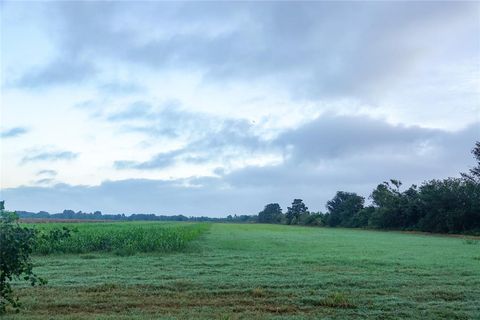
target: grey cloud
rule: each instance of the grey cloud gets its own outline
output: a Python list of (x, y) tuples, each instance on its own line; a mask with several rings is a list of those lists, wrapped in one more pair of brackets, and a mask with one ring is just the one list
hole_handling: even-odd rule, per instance
[(117, 169), (135, 169), (144, 170), (159, 169), (168, 167), (174, 164), (177, 156), (183, 153), (182, 149), (169, 152), (163, 153), (158, 154), (151, 159), (147, 161), (143, 162), (129, 161), (116, 161), (113, 166)]
[(41, 170), (37, 172), (37, 176), (46, 176), (55, 177), (57, 175), (57, 171), (53, 170), (45, 169), (46, 170)]
[[(370, 186), (390, 178), (398, 178), (409, 183), (418, 183), (428, 179), (450, 176), (458, 176), (459, 172), (464, 171), (474, 163), (469, 152), (480, 135), (480, 123), (475, 123), (457, 132), (452, 132), (414, 127), (406, 127), (390, 125), (377, 120), (357, 118), (358, 123), (365, 122), (371, 124), (371, 131), (362, 132), (355, 127), (353, 119), (341, 117), (336, 120), (329, 119), (330, 126), (315, 129), (311, 127), (323, 124), (323, 120), (317, 120), (279, 137), (276, 142), (283, 144), (288, 140), (291, 154), (282, 164), (262, 167), (248, 167), (222, 175), (225, 182), (234, 186), (255, 186), (265, 188), (277, 185), (312, 187), (320, 185), (330, 186), (337, 185), (342, 188), (365, 184)], [(353, 126), (334, 126), (349, 123)], [(369, 136), (372, 135), (380, 138), (376, 139)]]
[(93, 100), (84, 100), (86, 101), (82, 101), (75, 104), (74, 105), (75, 108), (83, 109), (87, 110), (91, 110), (97, 107), (99, 103)]
[[(414, 128), (414, 133), (409, 133), (408, 129), (396, 126), (378, 125), (376, 130), (381, 133), (378, 127), (383, 128), (387, 136), (397, 129), (401, 134), (407, 133), (406, 145), (394, 152), (388, 147), (388, 152), (381, 151), (385, 144), (373, 145), (367, 142), (363, 149), (376, 151), (363, 152), (361, 147), (357, 146), (346, 153), (336, 153), (334, 158), (320, 149), (313, 149), (319, 156), (305, 155), (318, 161), (305, 162), (287, 161), (279, 165), (243, 168), (230, 172), (218, 168), (215, 172), (219, 177), (193, 177), (188, 179), (170, 180), (148, 180), (136, 179), (117, 181), (106, 181), (98, 186), (74, 186), (59, 184), (49, 187), (33, 187), (23, 186), (1, 190), (1, 198), (6, 200), (10, 208), (20, 210), (39, 210), (60, 211), (68, 207), (86, 211), (99, 210), (110, 213), (144, 213), (224, 216), (231, 213), (255, 213), (262, 209), (266, 202), (279, 202), (284, 208), (295, 198), (301, 197), (312, 210), (323, 210), (325, 202), (331, 198), (337, 190), (354, 191), (367, 197), (377, 184), (390, 178), (399, 178), (406, 185), (428, 179), (458, 176), (460, 171), (466, 171), (473, 162), (470, 151), (479, 135), (479, 124), (476, 123), (460, 131), (454, 132), (418, 128)], [(421, 146), (429, 149), (427, 153), (418, 148), (417, 141), (423, 139), (429, 142)], [(346, 130), (343, 134), (355, 135), (359, 132)], [(411, 138), (416, 133), (420, 138)], [(296, 130), (300, 132), (305, 129), (301, 127)], [(313, 137), (317, 133), (313, 129)], [(354, 143), (362, 143), (361, 139)]]
[(145, 91), (145, 88), (134, 83), (122, 82), (108, 82), (100, 85), (96, 88), (101, 92), (105, 92), (111, 94), (119, 95), (124, 94), (136, 93)]
[[(245, 119), (226, 119), (207, 114), (182, 111), (178, 102), (170, 101), (163, 104), (159, 110), (148, 104), (141, 102), (133, 103), (121, 112), (113, 113), (107, 116), (107, 120), (116, 123), (120, 123), (120, 127), (123, 132), (143, 132), (151, 138), (164, 138), (169, 139), (178, 138), (186, 141), (186, 145), (180, 149), (155, 155), (152, 159), (145, 161), (120, 160), (114, 163), (114, 167), (118, 169), (131, 169), (148, 170), (166, 168), (180, 161), (197, 164), (201, 164), (220, 159), (226, 160), (230, 157), (237, 155), (243, 156), (270, 148), (259, 135), (255, 133), (253, 124)], [(142, 125), (132, 124), (138, 120), (142, 120)]]
[[(367, 197), (376, 185), (391, 178), (401, 179), (405, 185), (418, 184), (426, 180), (457, 176), (475, 164), (469, 152), (480, 135), (480, 123), (476, 123), (456, 132), (414, 128), (415, 138), (408, 128), (385, 127), (385, 136), (391, 135), (393, 130), (406, 135), (405, 140), (393, 141), (391, 147), (381, 141), (378, 145), (373, 145), (368, 141), (352, 139), (352, 145), (344, 145), (344, 152), (337, 151), (334, 158), (327, 145), (326, 151), (320, 147), (309, 149), (299, 147), (294, 151), (296, 159), (290, 158), (278, 165), (260, 167), (256, 166), (247, 167), (228, 173), (219, 171), (221, 180), (235, 190), (251, 189), (264, 191), (269, 190), (271, 194), (277, 194), (280, 201), (300, 196), (318, 210), (322, 210), (325, 203), (339, 190), (353, 191)], [(297, 161), (303, 157), (311, 159), (311, 161)], [(334, 140), (336, 135), (331, 133), (330, 138)], [(351, 136), (358, 134), (352, 130)], [(340, 129), (338, 134), (343, 134)]]
[(459, 131), (451, 132), (442, 130), (395, 125), (365, 117), (351, 117), (326, 115), (279, 136), (272, 144), (283, 147), (286, 155), (284, 162), (276, 165), (246, 167), (232, 172), (216, 171), (224, 183), (235, 189), (265, 189), (293, 196), (296, 190), (315, 204), (319, 209), (337, 190), (351, 190), (367, 196), (377, 183), (396, 177), (407, 184), (420, 183), (425, 180), (450, 176), (458, 176), (460, 172), (465, 171), (475, 164), (469, 152), (480, 135), (480, 123), (475, 123)]
[(35, 182), (36, 185), (48, 185), (52, 184), (55, 180), (52, 178), (45, 178), (37, 180)]
[(9, 208), (19, 210), (32, 210), (36, 211), (40, 208), (54, 212), (61, 211), (65, 208), (73, 208), (86, 211), (97, 210), (107, 213), (144, 213), (173, 214), (222, 216), (226, 213), (247, 213), (240, 208), (231, 207), (239, 193), (224, 191), (217, 187), (201, 188), (184, 186), (183, 181), (145, 180), (133, 180), (107, 181), (98, 186), (72, 186), (64, 184), (60, 184), (50, 187), (22, 187), (1, 190), (1, 198), (5, 199)]
[(68, 151), (49, 151), (47, 152), (35, 152), (31, 154), (26, 155), (22, 160), (23, 165), (24, 164), (30, 162), (51, 161), (68, 160), (72, 160), (77, 158), (78, 157), (78, 153), (76, 153)]
[(208, 162), (212, 159), (211, 158), (207, 156), (203, 156), (193, 155), (191, 156), (186, 156), (183, 160), (188, 163), (199, 164), (203, 164)]
[(7, 130), (3, 130), (0, 135), (2, 139), (3, 138), (12, 138), (20, 136), (25, 134), (29, 131), (26, 128), (22, 127), (15, 127)]
[(125, 121), (139, 119), (143, 119), (148, 118), (151, 113), (151, 109), (152, 109), (151, 105), (142, 101), (138, 101), (128, 106), (128, 108), (122, 111), (111, 114), (107, 117), (107, 120), (112, 122)]
[[(96, 54), (110, 58), (115, 61), (126, 62), (162, 69), (200, 70), (208, 80), (252, 80), (274, 77), (283, 83), (288, 82), (292, 92), (300, 96), (354, 95), (380, 87), (388, 80), (393, 81), (410, 69), (415, 69), (418, 58), (434, 46), (442, 49), (443, 41), (430, 41), (431, 36), (441, 40), (446, 29), (431, 30), (432, 23), (443, 24), (464, 21), (466, 28), (461, 32), (469, 32), (478, 25), (476, 12), (478, 5), (474, 3), (347, 3), (318, 2), (298, 3), (281, 2), (277, 3), (213, 3), (209, 4), (185, 3), (178, 4), (170, 3), (89, 3), (82, 2), (55, 5), (56, 13), (60, 20), (61, 45), (65, 53), (74, 61)], [(138, 29), (121, 27), (126, 12), (135, 12), (134, 20)], [(146, 39), (145, 30), (138, 26), (144, 26), (165, 31), (163, 36)], [(478, 52), (473, 45), (470, 52), (473, 56)], [(100, 11), (106, 13), (99, 16)]]
[[(117, 169), (126, 169), (149, 170), (166, 168), (180, 161), (196, 164), (202, 164), (213, 161), (220, 158), (226, 161), (235, 155), (245, 156), (270, 149), (269, 145), (263, 141), (251, 131), (251, 126), (248, 122), (241, 120), (228, 120), (223, 122), (217, 127), (204, 127), (201, 122), (194, 128), (190, 128), (191, 131), (204, 130), (200, 136), (192, 135), (194, 138), (183, 148), (168, 152), (160, 153), (156, 155), (151, 159), (143, 162), (126, 160), (116, 161), (113, 166)], [(181, 130), (190, 130), (187, 126)]]
[(19, 79), (15, 81), (15, 85), (20, 87), (39, 88), (53, 85), (77, 83), (90, 79), (92, 79), (96, 76), (97, 70), (93, 64), (71, 57), (67, 57), (65, 58), (57, 58), (48, 65), (31, 70), (29, 73), (24, 75)]
[(413, 148), (429, 141), (443, 132), (439, 130), (422, 128), (417, 126), (391, 125), (383, 121), (364, 116), (336, 116), (331, 114), (322, 116), (296, 129), (285, 132), (278, 137), (275, 142), (285, 147), (292, 146), (292, 153), (296, 161), (327, 159), (364, 153), (368, 154), (379, 150), (383, 152), (404, 152), (404, 147)]
[[(153, 133), (158, 134), (158, 129), (162, 130), (161, 135), (167, 135), (175, 137), (186, 135), (190, 137), (190, 142), (182, 148), (173, 151), (156, 154), (152, 159), (143, 162), (126, 160), (116, 161), (113, 166), (117, 169), (135, 169), (142, 170), (163, 169), (182, 161), (195, 164), (202, 164), (220, 159), (226, 161), (236, 155), (244, 157), (249, 154), (252, 154), (270, 149), (268, 143), (264, 142), (260, 137), (253, 133), (251, 124), (244, 120), (226, 120), (222, 121), (205, 118), (205, 123), (200, 118), (198, 122), (189, 126), (182, 124), (169, 121), (165, 128), (159, 124), (155, 127)], [(142, 128), (152, 135), (152, 131), (144, 127)]]

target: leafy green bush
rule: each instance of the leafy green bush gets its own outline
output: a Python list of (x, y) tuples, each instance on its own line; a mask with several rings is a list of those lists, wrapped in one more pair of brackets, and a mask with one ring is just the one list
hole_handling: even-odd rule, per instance
[(34, 229), (20, 226), (18, 222), (18, 216), (14, 213), (4, 211), (4, 201), (0, 202), (0, 314), (5, 313), (8, 304), (18, 311), (19, 303), (18, 297), (15, 297), (10, 282), (15, 279), (22, 279), (29, 282), (33, 286), (37, 284), (44, 284), (46, 281), (34, 274), (31, 259), (31, 255), (35, 246), (38, 232)]

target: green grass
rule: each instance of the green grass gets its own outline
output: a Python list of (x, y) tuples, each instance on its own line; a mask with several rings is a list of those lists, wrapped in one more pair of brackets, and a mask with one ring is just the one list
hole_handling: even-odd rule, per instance
[(346, 229), (313, 228), (271, 225), (243, 225), (213, 224), (210, 229), (179, 252), (163, 253), (143, 253), (122, 257), (107, 253), (97, 253), (39, 256), (35, 258), (36, 272), (50, 280), (48, 286), (32, 288), (20, 285), (15, 287), (25, 305), (18, 315), (8, 315), (6, 319), (176, 319), (448, 319), (480, 319), (480, 245), (472, 245), (460, 238)]
[(40, 241), (35, 251), (41, 254), (64, 253), (111, 252), (121, 255), (128, 255), (140, 252), (166, 252), (179, 250), (185, 247), (188, 243), (196, 238), (208, 229), (209, 224), (199, 223), (167, 223), (145, 222), (116, 222), (112, 223), (45, 223), (33, 225), (36, 228), (43, 231), (48, 231), (58, 229), (65, 227), (73, 231), (69, 238), (62, 240), (50, 239)]

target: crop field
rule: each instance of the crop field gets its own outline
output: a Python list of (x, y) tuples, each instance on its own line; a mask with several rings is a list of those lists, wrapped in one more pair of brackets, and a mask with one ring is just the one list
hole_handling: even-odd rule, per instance
[[(280, 319), (480, 319), (480, 240), (441, 236), (347, 229), (319, 228), (256, 224), (122, 223), (74, 224), (78, 230), (68, 242), (62, 244), (52, 252), (37, 253), (34, 259), (36, 272), (49, 280), (48, 285), (41, 287), (29, 287), (22, 283), (16, 283), (15, 288), (23, 304), (20, 313), (7, 315), (5, 319)], [(39, 228), (51, 228), (65, 224), (41, 224)], [(171, 241), (176, 244), (164, 246)]]
[(150, 222), (110, 223), (65, 223), (33, 224), (37, 229), (47, 231), (57, 229), (61, 229), (65, 227), (72, 231), (69, 238), (62, 240), (51, 240), (41, 241), (36, 249), (37, 253), (43, 254), (60, 253), (114, 252), (119, 255), (128, 255), (140, 252), (168, 252), (182, 249), (191, 241), (196, 238), (208, 228), (208, 224), (196, 223), (154, 223)]

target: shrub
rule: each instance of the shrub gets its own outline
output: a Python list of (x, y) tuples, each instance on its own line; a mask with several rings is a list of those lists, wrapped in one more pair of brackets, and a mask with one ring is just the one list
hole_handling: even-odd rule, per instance
[(31, 255), (36, 243), (37, 231), (31, 228), (21, 227), (18, 222), (18, 216), (14, 213), (4, 211), (4, 201), (0, 202), (0, 314), (5, 313), (8, 304), (18, 311), (19, 303), (18, 297), (14, 295), (11, 285), (12, 280), (22, 278), (33, 286), (37, 284), (43, 284), (47, 282), (36, 275), (33, 271), (33, 265), (31, 261)]

